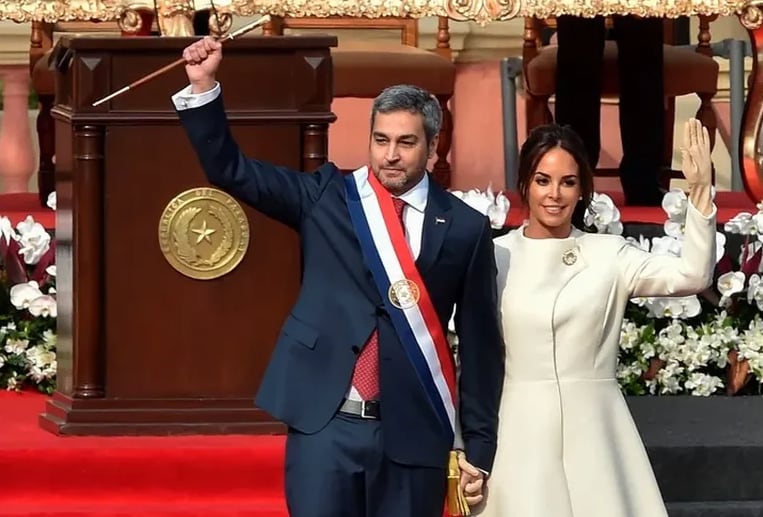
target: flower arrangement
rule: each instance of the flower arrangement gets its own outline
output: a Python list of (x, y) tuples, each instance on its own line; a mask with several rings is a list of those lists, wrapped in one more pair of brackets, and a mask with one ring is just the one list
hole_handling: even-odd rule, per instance
[[(699, 295), (676, 298), (639, 298), (630, 300), (622, 326), (617, 377), (622, 390), (626, 395), (668, 395), (685, 394), (697, 396), (763, 394), (763, 219), (763, 202), (755, 214), (741, 212), (725, 224), (726, 234), (717, 232), (717, 257), (715, 285)], [(652, 253), (677, 256), (681, 254), (688, 199), (682, 190), (673, 190), (665, 194), (661, 205), (667, 216), (663, 226), (663, 235), (647, 238), (642, 235), (625, 237), (634, 245)], [(587, 231), (622, 235), (624, 231), (619, 211), (610, 197), (604, 194), (594, 193), (592, 201), (585, 213), (583, 221)], [(491, 219), (491, 223), (506, 220), (509, 207), (508, 200), (504, 202), (488, 188), (487, 192), (471, 191), (459, 196)], [(449, 327), (449, 340), (456, 350), (458, 341), (452, 318)], [(731, 239), (741, 239), (738, 252), (730, 246)]]
[[(51, 393), (55, 388), (57, 366), (56, 357), (56, 325), (57, 311), (55, 281), (55, 243), (44, 227), (29, 216), (14, 227), (7, 217), (0, 217), (0, 386), (8, 390), (19, 390), (29, 386), (45, 393)], [(48, 199), (48, 206), (55, 210), (56, 197), (54, 192)]]
[[(739, 258), (728, 252), (726, 234), (716, 232), (717, 281), (714, 287), (698, 295), (675, 298), (638, 298), (630, 301), (621, 330), (620, 352), (617, 376), (623, 392), (630, 395), (662, 395), (685, 394), (700, 396), (725, 393), (729, 395), (760, 393), (763, 386), (763, 289), (760, 280), (763, 226), (763, 205), (758, 205), (758, 215), (741, 213), (724, 225), (727, 232), (745, 236)], [(627, 238), (632, 244), (652, 253), (677, 256), (681, 254), (688, 199), (683, 190), (672, 190), (663, 197), (662, 207), (668, 217), (663, 225), (664, 235), (648, 239), (643, 236)], [(601, 232), (622, 234), (622, 226), (617, 224), (617, 215), (606, 200), (595, 201), (590, 208), (592, 214), (585, 217)]]

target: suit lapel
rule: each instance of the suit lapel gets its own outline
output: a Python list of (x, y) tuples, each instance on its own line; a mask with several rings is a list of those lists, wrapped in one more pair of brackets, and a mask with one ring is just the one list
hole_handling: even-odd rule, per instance
[(430, 176), (429, 190), (422, 231), (422, 240), (420, 252), (416, 264), (419, 271), (422, 276), (435, 263), (451, 223), (451, 210), (452, 206), (451, 195), (434, 182), (434, 179)]

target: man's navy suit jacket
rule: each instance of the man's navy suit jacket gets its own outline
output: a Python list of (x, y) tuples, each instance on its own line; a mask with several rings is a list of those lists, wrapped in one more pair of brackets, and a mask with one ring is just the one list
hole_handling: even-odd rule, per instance
[[(419, 466), (444, 467), (453, 444), (448, 442), (411, 363), (397, 337), (382, 300), (364, 260), (348, 211), (342, 173), (332, 164), (325, 164), (313, 173), (300, 172), (244, 157), (230, 133), (221, 95), (209, 104), (177, 112), (210, 183), (224, 190), (264, 214), (291, 227), (300, 234), (302, 256), (302, 285), (296, 303), (284, 324), (254, 403), (298, 432), (313, 433), (322, 429), (336, 413), (349, 388), (357, 356), (375, 326), (379, 330), (381, 424), (385, 452), (392, 461)], [(504, 345), (500, 334), (496, 304), (496, 269), (489, 219), (430, 181), (420, 255), (416, 263), (444, 329), (455, 305), (460, 359), (459, 415), (466, 454), (472, 464), (487, 471), (491, 470), (496, 447), (498, 407), (504, 377)]]

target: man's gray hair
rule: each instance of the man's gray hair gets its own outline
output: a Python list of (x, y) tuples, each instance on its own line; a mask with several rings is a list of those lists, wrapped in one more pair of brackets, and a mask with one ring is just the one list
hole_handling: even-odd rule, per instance
[(440, 132), (442, 117), (442, 111), (436, 98), (427, 91), (419, 87), (411, 85), (394, 85), (383, 90), (374, 100), (371, 116), (371, 125), (373, 129), (376, 113), (389, 113), (397, 111), (407, 111), (422, 116), (427, 145), (431, 144), (435, 136)]

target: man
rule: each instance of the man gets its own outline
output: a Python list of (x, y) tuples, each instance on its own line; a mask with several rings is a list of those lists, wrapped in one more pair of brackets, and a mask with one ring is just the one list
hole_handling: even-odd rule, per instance
[[(663, 166), (664, 138), (663, 18), (641, 18), (634, 16), (614, 16), (613, 20), (618, 52), (619, 96), (619, 116), (623, 154), (619, 169), (622, 187), (627, 205), (648, 206), (660, 206), (663, 195), (659, 183), (659, 175)], [(557, 82), (555, 106), (555, 122), (570, 125), (581, 137), (585, 143), (590, 165), (595, 169), (599, 160), (600, 148), (600, 122), (603, 58), (606, 31), (604, 17), (587, 18), (561, 15), (557, 20)]]
[[(421, 89), (408, 86), (390, 87), (374, 101), (368, 165), (345, 177), (330, 163), (309, 174), (244, 157), (229, 133), (220, 86), (214, 78), (222, 57), (221, 44), (207, 37), (184, 49), (189, 86), (172, 97), (182, 123), (210, 182), (300, 233), (302, 248), (302, 286), (296, 303), (284, 325), (256, 398), (257, 405), (289, 426), (286, 448), (286, 497), (290, 514), (297, 517), (384, 516), (441, 517), (446, 493), (446, 466), (460, 425), (464, 451), (459, 464), (468, 502), (479, 502), (485, 474), (491, 470), (496, 446), (497, 412), (504, 374), (504, 348), (498, 325), (496, 303), (496, 268), (488, 219), (436, 185), (424, 169), (436, 147), (441, 115), (436, 99)], [(454, 306), (460, 341), (460, 380), (455, 383), (454, 365), (443, 336)]]

